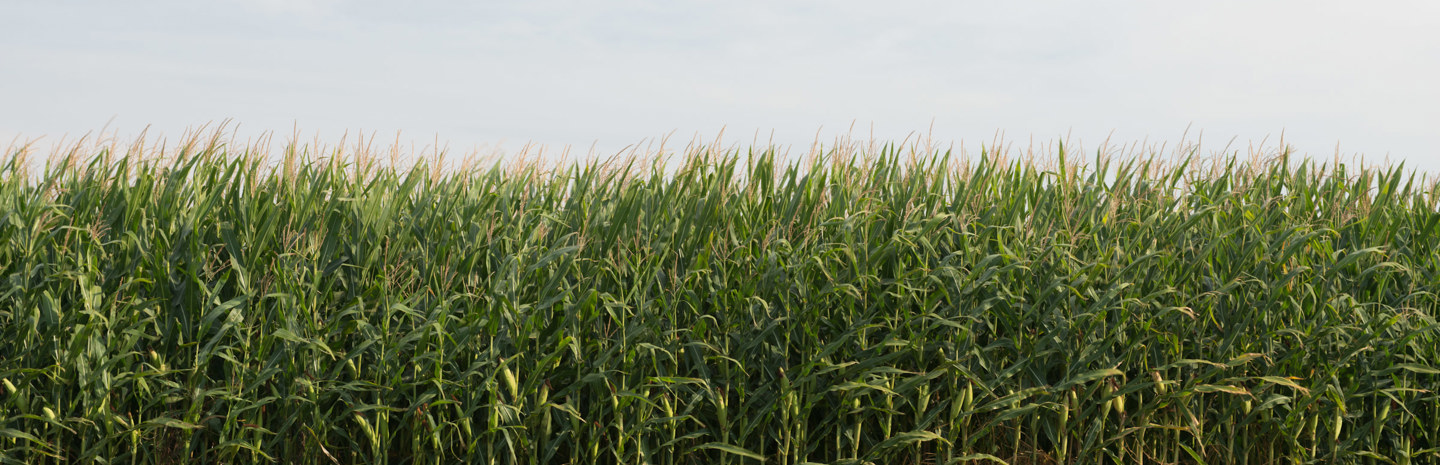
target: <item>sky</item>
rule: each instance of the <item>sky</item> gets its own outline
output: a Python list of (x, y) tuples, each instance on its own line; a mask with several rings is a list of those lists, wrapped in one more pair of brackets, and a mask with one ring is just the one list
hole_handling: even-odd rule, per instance
[(667, 137), (673, 146), (698, 138), (712, 141), (724, 128), (725, 142), (803, 147), (845, 136), (897, 141), (918, 136), (972, 150), (1002, 134), (1012, 145), (1068, 138), (1085, 149), (1139, 142), (1199, 142), (1208, 151), (1284, 143), (1313, 158), (1364, 156), (1440, 172), (1440, 71), (1440, 35), (1432, 29), (1440, 4), (1432, 0), (1163, 2), (1114, 0), (998, 2), (992, 1), (484, 1), (270, 0), (154, 1), (2, 0), (0, 12), (0, 142), (43, 135), (51, 141), (104, 128), (122, 139), (140, 131), (176, 136), (186, 129), (227, 119), (238, 134), (274, 133), (334, 140), (348, 132), (461, 151), (480, 147), (511, 152), (529, 143), (603, 153)]

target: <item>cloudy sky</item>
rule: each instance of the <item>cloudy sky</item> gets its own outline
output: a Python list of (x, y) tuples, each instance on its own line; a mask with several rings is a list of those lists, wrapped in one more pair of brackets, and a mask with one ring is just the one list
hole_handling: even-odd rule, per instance
[(482, 146), (517, 149), (526, 142), (611, 149), (669, 134), (674, 139), (711, 138), (725, 126), (728, 141), (769, 140), (798, 147), (851, 132), (858, 138), (900, 139), (915, 131), (974, 147), (1002, 132), (1012, 141), (1050, 140), (1067, 135), (1091, 149), (1108, 136), (1115, 142), (1172, 141), (1203, 135), (1204, 147), (1219, 151), (1234, 137), (1238, 146), (1283, 138), (1297, 150), (1319, 157), (1359, 154), (1440, 170), (1440, 65), (1439, 1), (1396, 1), (1027, 1), (509, 1), (254, 0), (117, 2), (8, 0), (0, 5), (0, 137), (76, 135), (105, 126), (123, 136), (145, 128), (170, 135), (209, 121), (232, 119), (244, 134), (271, 131), (335, 138), (345, 131), (372, 131), (413, 141), (445, 140), (452, 149)]

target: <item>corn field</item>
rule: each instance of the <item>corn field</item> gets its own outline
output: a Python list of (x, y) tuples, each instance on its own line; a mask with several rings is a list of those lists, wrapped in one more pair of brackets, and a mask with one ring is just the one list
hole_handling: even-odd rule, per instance
[(1293, 157), (1078, 157), (1058, 148), (1046, 163), (906, 150), (895, 145), (789, 161), (769, 150), (695, 148), (672, 163), (620, 157), (567, 164), (499, 163), (454, 169), (378, 162), (362, 153), (291, 145), (278, 160), (203, 137), (166, 150), (102, 148), (65, 152), (34, 166), (21, 148), (9, 151), (0, 179), (0, 463), (81, 463), (914, 464), (1146, 464), (1435, 463), (1440, 460), (1440, 296), (1440, 190), (1431, 178), (1400, 168), (1362, 168)]

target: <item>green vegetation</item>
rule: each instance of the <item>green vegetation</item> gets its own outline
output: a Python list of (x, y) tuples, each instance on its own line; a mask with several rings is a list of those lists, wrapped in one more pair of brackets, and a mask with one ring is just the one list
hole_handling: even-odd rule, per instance
[(8, 153), (0, 180), (0, 461), (150, 463), (645, 463), (658, 464), (943, 463), (1423, 463), (1440, 459), (1440, 335), (1435, 331), (1440, 287), (1440, 188), (1404, 169), (1364, 169), (1292, 159), (1091, 160), (1081, 165), (1059, 150), (1053, 169), (983, 153), (977, 160), (889, 148), (859, 155), (841, 151), (794, 165), (766, 152), (698, 150), (669, 167), (627, 158), (547, 170), (535, 162), (470, 169), (395, 168), (352, 152), (293, 146), (274, 164), (252, 150), (200, 139), (166, 151), (104, 149), (71, 152), (29, 172), (19, 150)]

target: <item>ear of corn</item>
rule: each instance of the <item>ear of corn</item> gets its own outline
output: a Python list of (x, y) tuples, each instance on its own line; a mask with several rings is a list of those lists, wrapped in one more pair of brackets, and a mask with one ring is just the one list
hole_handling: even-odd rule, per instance
[(769, 151), (696, 150), (679, 166), (623, 160), (546, 169), (538, 163), (447, 171), (380, 165), (352, 152), (292, 146), (278, 164), (216, 138), (195, 138), (165, 152), (74, 151), (32, 171), (14, 149), (0, 175), (0, 462), (69, 462), (518, 463), (948, 463), (974, 460), (1252, 463), (1353, 461), (1372, 456), (1440, 461), (1440, 368), (1435, 316), (1440, 285), (1440, 196), (1433, 181), (1411, 172), (1281, 158), (1253, 163), (1235, 157), (1067, 161), (1051, 169), (986, 152), (974, 161), (944, 153), (910, 153), (891, 145), (869, 152), (834, 151), (804, 163), (787, 163)]

